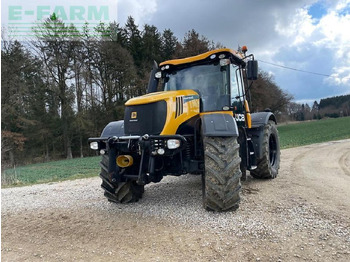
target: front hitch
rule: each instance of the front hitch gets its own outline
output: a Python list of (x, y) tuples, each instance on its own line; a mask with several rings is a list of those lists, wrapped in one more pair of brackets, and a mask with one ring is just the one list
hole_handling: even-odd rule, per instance
[(144, 171), (145, 158), (145, 154), (150, 151), (149, 150), (150, 146), (149, 135), (147, 134), (139, 138), (139, 148), (141, 153), (141, 157), (139, 169), (138, 177), (137, 181), (136, 181), (138, 185), (144, 185), (147, 183), (146, 178), (148, 178), (148, 177)]
[(114, 143), (114, 139), (113, 137), (109, 139), (108, 140), (106, 144), (107, 148), (108, 156), (110, 160), (108, 164), (108, 173), (112, 182), (115, 183), (121, 182), (121, 177), (119, 173), (119, 168), (116, 163), (116, 161), (112, 161), (117, 158), (117, 151), (116, 147), (112, 146), (113, 141)]

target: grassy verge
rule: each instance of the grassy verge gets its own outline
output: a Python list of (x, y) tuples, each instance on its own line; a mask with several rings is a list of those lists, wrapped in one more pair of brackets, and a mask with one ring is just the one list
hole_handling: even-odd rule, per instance
[[(1, 174), (2, 182), (2, 187), (17, 186), (21, 186), (34, 184), (76, 179), (96, 176), (99, 172), (99, 165), (100, 157), (91, 157), (87, 158), (83, 158), (51, 162), (20, 167), (6, 170)], [(329, 141), (350, 138), (350, 117), (344, 118), (328, 119), (310, 122), (305, 122), (279, 126), (278, 128), (280, 136), (281, 148), (288, 148)]]
[(1, 176), (2, 187), (15, 186), (21, 186), (34, 184), (51, 182), (67, 180), (90, 177), (95, 176), (99, 173), (99, 165), (100, 157), (88, 157), (86, 158), (81, 158), (66, 160), (56, 161), (38, 164), (29, 165), (12, 169), (8, 169), (3, 172)]
[(325, 142), (334, 140), (338, 140), (350, 138), (350, 117), (345, 117), (343, 118), (329, 119), (325, 119), (317, 121), (305, 122), (282, 125), (278, 127), (280, 139), (281, 148), (287, 148), (300, 146), (317, 143)]

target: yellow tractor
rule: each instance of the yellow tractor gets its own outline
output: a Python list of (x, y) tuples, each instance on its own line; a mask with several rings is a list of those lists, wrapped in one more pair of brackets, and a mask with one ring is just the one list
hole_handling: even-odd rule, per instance
[(100, 176), (102, 180), (102, 187), (108, 200), (117, 203), (126, 203), (138, 201), (144, 193), (144, 186), (151, 182), (160, 182), (165, 175), (179, 176), (188, 173), (202, 176), (203, 205), (205, 209), (215, 211), (233, 210), (238, 208), (240, 200), (241, 180), (245, 178), (247, 169), (254, 178), (275, 178), (278, 172), (280, 160), (279, 140), (275, 115), (270, 112), (250, 113), (247, 96), (252, 81), (257, 79), (258, 65), (253, 55), (246, 55), (247, 49), (245, 45), (240, 52), (225, 48), (207, 52), (196, 56), (162, 62), (159, 66), (155, 62), (150, 76), (147, 95), (133, 98), (125, 103), (125, 119), (109, 123), (102, 132), (101, 136), (89, 139), (91, 149), (98, 150), (102, 156)]

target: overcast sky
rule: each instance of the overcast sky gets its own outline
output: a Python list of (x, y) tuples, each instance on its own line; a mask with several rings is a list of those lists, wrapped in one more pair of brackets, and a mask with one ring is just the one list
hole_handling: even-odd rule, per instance
[[(155, 25), (160, 31), (170, 28), (181, 41), (187, 31), (194, 29), (200, 34), (215, 42), (219, 42), (230, 48), (237, 49), (238, 45), (248, 45), (248, 51), (254, 54), (259, 61), (259, 67), (273, 75), (276, 83), (284, 90), (293, 95), (296, 101), (302, 102), (306, 101), (311, 102), (326, 97), (345, 94), (350, 94), (350, 0), (186, 0), (102, 0), (97, 2), (90, 0), (80, 1), (74, 0), (74, 4), (110, 4), (110, 12), (117, 10), (117, 15), (110, 15), (109, 19), (115, 18), (123, 26), (129, 15), (133, 16), (141, 30), (145, 24)], [(6, 4), (17, 2), (25, 3), (19, 0), (3, 0), (2, 5), (2, 25), (6, 21), (8, 12)], [(37, 3), (43, 5), (46, 1), (52, 5), (56, 2), (60, 5), (73, 5), (73, 1), (33, 0), (30, 5)], [(263, 62), (271, 63), (304, 71), (314, 72), (322, 75), (306, 73), (274, 66)]]

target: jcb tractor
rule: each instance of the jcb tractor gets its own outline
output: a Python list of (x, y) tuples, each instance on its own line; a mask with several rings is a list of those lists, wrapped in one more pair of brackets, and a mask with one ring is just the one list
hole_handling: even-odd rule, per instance
[(110, 202), (125, 203), (138, 201), (144, 193), (144, 186), (151, 182), (160, 182), (165, 175), (179, 176), (188, 173), (202, 176), (203, 205), (205, 209), (215, 211), (235, 210), (240, 203), (241, 177), (245, 178), (247, 169), (254, 178), (275, 178), (278, 172), (280, 160), (279, 139), (276, 127), (276, 118), (272, 112), (251, 113), (249, 107), (247, 98), (252, 81), (256, 79), (258, 74), (257, 62), (252, 55), (246, 56), (247, 48), (243, 47), (240, 52), (229, 49), (221, 49), (207, 52), (196, 56), (162, 62), (159, 66), (155, 63), (151, 72), (147, 94), (139, 97), (132, 98), (125, 103), (125, 119), (109, 123), (104, 129), (100, 137), (89, 139), (91, 149), (99, 151), (102, 156), (100, 176), (105, 195)]

